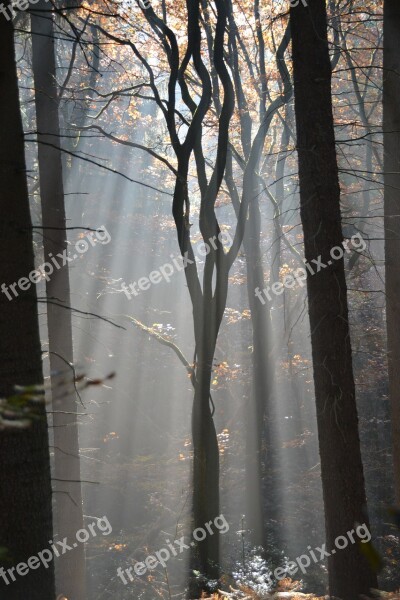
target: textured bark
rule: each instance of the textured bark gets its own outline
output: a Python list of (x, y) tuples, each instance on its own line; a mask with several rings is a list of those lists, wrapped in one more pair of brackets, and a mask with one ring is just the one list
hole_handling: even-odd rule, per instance
[(396, 0), (385, 0), (384, 9), (384, 73), (383, 77), (384, 151), (384, 174), (385, 256), (387, 339), (387, 350), (389, 374), (389, 393), (391, 405), (391, 411), (395, 498), (396, 504), (400, 505), (400, 341), (399, 328), (400, 306), (400, 105), (400, 3)]
[[(47, 315), (51, 378), (53, 393), (54, 455), (56, 528), (59, 538), (75, 539), (76, 532), (83, 527), (78, 432), (76, 415), (77, 409), (75, 393), (63, 394), (61, 398), (57, 387), (63, 372), (69, 380), (73, 378), (73, 373), (67, 363), (73, 364), (71, 313), (68, 308), (70, 303), (70, 290), (68, 264), (51, 274), (46, 284), (47, 298), (57, 303), (47, 303)], [(56, 73), (54, 31), (51, 13), (39, 13), (31, 15), (32, 33), (32, 53), (38, 136), (38, 152), (42, 214), (44, 254), (45, 260), (51, 264), (51, 258), (68, 250), (67, 240), (61, 152), (51, 145), (59, 146), (59, 122)], [(85, 556), (83, 543), (76, 548), (60, 557), (57, 562), (57, 586), (59, 592), (74, 600), (85, 600)], [(49, 6), (43, 1), (37, 7), (44, 11)], [(64, 261), (57, 259), (60, 265)]]
[[(359, 439), (348, 315), (347, 292), (343, 259), (333, 261), (331, 266), (312, 276), (308, 274), (308, 295), (322, 480), (325, 514), (327, 550), (333, 549), (335, 539), (353, 529), (356, 523), (367, 523), (365, 489)], [(327, 39), (327, 20), (325, 0), (308, 0), (308, 7), (299, 6), (290, 10), (292, 36), (300, 191), (301, 215), (303, 227), (306, 260), (310, 263), (320, 255), (325, 265), (331, 260), (330, 249), (343, 243), (340, 208), (340, 193), (333, 123), (331, 91), (331, 70)], [(377, 587), (377, 580), (356, 544), (351, 544), (346, 549), (338, 551), (328, 559), (330, 594), (345, 600), (355, 600), (361, 593), (368, 593), (371, 587)]]
[[(25, 561), (48, 546), (48, 542), (52, 537), (51, 481), (48, 442), (48, 435), (45, 408), (43, 404), (37, 409), (38, 417), (29, 429), (18, 431), (0, 431), (0, 546), (7, 548), (12, 561), (1, 565), (6, 569)], [(9, 285), (28, 275), (34, 268), (31, 222), (26, 177), (23, 135), (18, 92), (12, 24), (2, 16), (0, 20), (0, 136), (0, 221), (1, 225), (0, 246), (0, 282)], [(0, 398), (12, 395), (15, 384), (26, 385), (42, 383), (42, 365), (37, 313), (36, 288), (33, 284), (26, 292), (15, 288), (19, 296), (9, 300), (4, 292), (0, 294)], [(41, 567), (23, 576), (16, 575), (16, 581), (6, 585), (5, 579), (0, 578), (0, 597), (9, 600), (55, 600), (53, 564), (47, 569)]]

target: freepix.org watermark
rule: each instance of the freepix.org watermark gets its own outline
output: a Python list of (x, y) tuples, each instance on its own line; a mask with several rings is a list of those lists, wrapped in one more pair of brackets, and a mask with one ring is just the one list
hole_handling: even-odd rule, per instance
[(354, 250), (360, 253), (366, 249), (367, 244), (359, 233), (352, 236), (350, 240), (343, 241), (342, 246), (338, 246), (331, 249), (330, 254), (332, 260), (329, 260), (327, 264), (323, 263), (321, 256), (311, 261), (315, 264), (311, 265), (304, 260), (305, 268), (299, 268), (294, 271), (292, 275), (286, 275), (281, 282), (276, 282), (261, 291), (259, 287), (256, 288), (255, 295), (264, 306), (266, 303), (265, 298), (272, 302), (271, 293), (277, 296), (282, 295), (285, 289), (292, 289), (297, 284), (304, 287), (307, 276), (307, 270), (312, 276), (332, 265), (334, 261), (341, 260), (346, 252), (350, 253)]
[[(128, 584), (127, 576), (131, 582), (135, 579), (132, 570), (139, 577), (144, 575), (148, 571), (152, 571), (160, 564), (164, 569), (171, 557), (175, 557), (187, 550), (195, 546), (197, 542), (202, 542), (208, 535), (213, 536), (216, 532), (224, 534), (229, 530), (229, 525), (223, 513), (211, 521), (193, 531), (193, 539), (186, 544), (184, 536), (171, 542), (170, 540), (166, 540), (167, 547), (161, 549), (154, 554), (149, 556), (142, 562), (138, 562), (132, 567), (126, 569), (118, 568), (117, 573), (124, 585)], [(216, 530), (213, 529), (213, 525)]]
[(50, 540), (49, 543), (50, 548), (44, 549), (36, 555), (29, 558), (26, 563), (22, 562), (6, 570), (0, 566), (0, 575), (7, 586), (16, 581), (16, 574), (22, 577), (27, 575), (30, 570), (35, 570), (42, 566), (47, 569), (53, 558), (57, 558), (76, 548), (81, 543), (86, 543), (91, 536), (95, 538), (100, 531), (104, 537), (108, 535), (112, 532), (112, 527), (107, 517), (105, 516), (89, 524), (87, 528), (78, 530), (75, 535), (76, 540), (69, 545), (67, 536), (61, 541), (56, 541)]
[[(188, 265), (192, 265), (197, 259), (193, 260), (188, 258), (188, 252), (185, 252), (184, 256), (180, 255), (175, 256), (170, 254), (173, 263), (166, 263), (157, 270), (151, 272), (148, 277), (141, 277), (139, 280), (127, 285), (124, 281), (121, 285), (121, 292), (122, 290), (129, 300), (134, 296), (138, 296), (140, 291), (145, 291), (149, 289), (151, 285), (155, 285), (159, 283), (163, 280), (169, 283), (172, 277), (176, 272), (183, 271)], [(214, 236), (207, 241), (210, 243), (201, 242), (195, 246), (195, 250), (200, 257), (206, 257), (211, 251), (212, 247), (215, 251), (218, 247), (216, 242), (217, 236)], [(219, 242), (226, 247), (230, 247), (233, 241), (228, 232), (220, 232), (218, 236)]]
[[(313, 549), (309, 545), (307, 549), (309, 552), (298, 557), (293, 561), (288, 561), (285, 567), (278, 567), (273, 573), (275, 580), (279, 581), (284, 579), (288, 576), (292, 577), (300, 570), (304, 575), (311, 564), (311, 560), (316, 564), (335, 554), (338, 551), (343, 550), (348, 547), (349, 543), (354, 544), (357, 542), (366, 543), (370, 542), (371, 538), (371, 534), (366, 524), (356, 525), (355, 529), (350, 530), (344, 535), (339, 536), (334, 540), (335, 547), (330, 552), (326, 550), (326, 543), (321, 546)], [(272, 572), (266, 577), (268, 584), (273, 585), (272, 576)]]
[[(19, 11), (25, 11), (32, 5), (36, 4), (41, 0), (17, 0), (13, 2), (6, 6), (2, 3), (0, 3), (0, 13), (6, 18), (7, 22), (16, 17), (18, 13), (15, 11), (15, 7)], [(46, 4), (50, 0), (45, 0)]]
[[(50, 252), (49, 255), (51, 262), (46, 262), (34, 270), (29, 273), (28, 277), (21, 277), (18, 281), (8, 285), (1, 283), (1, 292), (6, 295), (9, 302), (20, 295), (16, 289), (18, 287), (20, 291), (26, 291), (30, 288), (32, 284), (38, 284), (42, 279), (50, 280), (50, 276), (54, 273), (54, 269), (59, 270), (70, 262), (74, 261), (81, 255), (87, 252), (89, 248), (89, 243), (92, 247), (99, 243), (106, 245), (111, 241), (111, 237), (106, 228), (102, 226), (79, 240), (74, 245), (74, 251), (70, 257), (66, 250), (57, 254), (55, 258)], [(9, 290), (15, 295), (12, 296)]]

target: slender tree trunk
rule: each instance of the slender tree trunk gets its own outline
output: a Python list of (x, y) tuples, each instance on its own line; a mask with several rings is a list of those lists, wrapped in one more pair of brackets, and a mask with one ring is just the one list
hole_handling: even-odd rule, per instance
[(400, 343), (399, 326), (400, 304), (400, 105), (400, 4), (398, 0), (385, 0), (384, 7), (384, 59), (383, 94), (384, 163), (384, 184), (385, 246), (387, 333), (387, 350), (389, 374), (389, 393), (391, 405), (391, 411), (395, 498), (398, 505), (400, 505)]
[[(15, 385), (42, 384), (42, 364), (37, 312), (36, 287), (32, 284), (26, 292), (15, 286), (17, 297), (6, 287), (22, 278), (27, 278), (34, 267), (31, 221), (26, 176), (23, 135), (19, 100), (12, 24), (2, 16), (0, 20), (0, 53), (1, 57), (0, 100), (0, 215), (1, 228), (0, 243), (2, 293), (0, 295), (0, 330), (1, 344), (0, 367), (0, 397), (7, 397), (13, 393)], [(45, 408), (43, 403), (37, 409), (37, 417), (28, 429), (17, 431), (0, 429), (0, 546), (7, 548), (12, 562), (4, 562), (1, 566), (7, 569), (27, 560), (49, 546), (48, 542), (52, 537), (52, 504), (47, 422)], [(9, 600), (55, 600), (53, 564), (48, 568), (40, 567), (21, 577), (14, 570), (15, 582), (8, 573), (8, 586), (5, 577), (0, 577), (0, 597)]]
[[(57, 400), (57, 386), (65, 373), (68, 379), (73, 379), (73, 372), (70, 366), (73, 362), (73, 352), (70, 304), (70, 290), (68, 264), (52, 272), (46, 281), (47, 305), (47, 315), (51, 378), (53, 393), (54, 454), (56, 514), (56, 528), (59, 538), (75, 539), (76, 532), (83, 527), (78, 432), (76, 415), (77, 409), (75, 393), (65, 394)], [(50, 12), (38, 12), (31, 15), (32, 33), (32, 52), (38, 136), (38, 151), (43, 232), (44, 258), (52, 266), (51, 258), (68, 251), (67, 243), (61, 151), (52, 146), (61, 146), (58, 107), (53, 19)], [(85, 567), (84, 544), (78, 544), (77, 548), (61, 557), (57, 563), (57, 577), (59, 592), (74, 600), (86, 600), (85, 589)], [(43, 1), (37, 6), (43, 11), (49, 6)], [(63, 259), (57, 258), (58, 264), (63, 265)]]
[[(203, 357), (201, 352), (198, 358), (198, 366), (196, 370), (196, 383), (192, 415), (192, 428), (194, 455), (193, 472), (193, 503), (194, 529), (202, 528), (219, 515), (219, 453), (218, 444), (214, 421), (212, 417), (210, 403), (210, 394), (213, 353), (207, 351)], [(218, 534), (211, 535), (207, 534), (204, 541), (199, 541), (197, 550), (198, 570), (210, 580), (219, 578), (219, 543)], [(208, 346), (207, 350), (216, 345), (211, 342)], [(203, 585), (199, 587), (204, 590)]]
[(274, 494), (278, 493), (277, 486), (273, 443), (274, 413), (272, 404), (274, 369), (272, 354), (272, 330), (269, 304), (263, 305), (255, 295), (255, 289), (264, 289), (263, 261), (260, 243), (261, 217), (257, 194), (255, 194), (249, 205), (249, 216), (244, 237), (244, 246), (246, 254), (247, 280), (248, 297), (252, 320), (253, 344), (252, 360), (253, 364), (252, 409), (248, 411), (248, 419), (246, 431), (246, 495), (247, 499), (246, 514), (247, 525), (250, 530), (250, 538), (254, 546), (262, 546), (266, 551), (267, 545), (265, 524), (266, 519), (276, 520), (279, 509), (275, 502), (270, 502), (270, 508), (265, 514), (263, 487), (263, 456), (266, 452), (268, 467), (268, 480), (272, 484), (267, 497), (271, 501)]
[[(270, 507), (265, 512), (263, 488), (263, 453), (267, 449), (268, 475), (269, 488), (279, 496), (279, 488), (276, 476), (273, 434), (274, 430), (274, 409), (272, 399), (273, 392), (274, 364), (272, 353), (272, 331), (270, 311), (270, 305), (262, 304), (254, 293), (264, 289), (263, 261), (260, 243), (261, 217), (258, 199), (263, 188), (257, 175), (258, 165), (273, 115), (278, 106), (287, 102), (292, 92), (290, 79), (285, 63), (284, 57), (290, 38), (288, 29), (277, 50), (276, 58), (283, 85), (283, 93), (279, 101), (271, 104), (267, 111), (265, 106), (266, 86), (264, 47), (258, 2), (255, 2), (255, 11), (258, 36), (263, 97), (260, 102), (260, 110), (261, 122), (257, 134), (251, 144), (251, 127), (252, 123), (242, 85), (239, 66), (237, 59), (236, 33), (237, 29), (233, 16), (231, 2), (229, 6), (230, 40), (231, 49), (230, 66), (233, 72), (238, 106), (240, 113), (242, 147), (246, 162), (243, 166), (243, 191), (248, 203), (249, 211), (243, 238), (243, 245), (246, 253), (247, 285), (252, 322), (253, 344), (253, 382), (250, 407), (247, 413), (246, 436), (246, 520), (250, 533), (250, 539), (253, 545), (267, 547), (265, 524), (268, 517), (271, 521), (278, 521), (279, 505), (269, 492)], [(232, 153), (228, 152), (225, 177), (236, 214), (239, 220), (240, 207), (239, 194), (233, 177), (232, 160)]]
[[(245, 407), (245, 437), (246, 441), (245, 474), (245, 505), (246, 527), (251, 545), (266, 547), (265, 513), (264, 508), (263, 485), (263, 439), (269, 440), (268, 432), (264, 435), (266, 413), (270, 417), (269, 408), (272, 388), (272, 367), (269, 352), (271, 344), (271, 332), (269, 306), (261, 304), (254, 294), (255, 288), (264, 289), (264, 276), (260, 240), (261, 218), (258, 199), (258, 193), (255, 193), (249, 208), (249, 215), (243, 237), (243, 245), (246, 257), (247, 287), (251, 315), (253, 348), (252, 355), (252, 386), (249, 405)], [(232, 163), (232, 153), (228, 153), (227, 164), (225, 178), (235, 212), (239, 218), (240, 201), (238, 191), (234, 181)]]
[[(304, 234), (305, 256), (311, 265), (320, 255), (326, 266), (330, 260), (332, 264), (313, 276), (308, 273), (308, 295), (322, 480), (325, 514), (327, 549), (332, 551), (336, 538), (355, 528), (356, 523), (368, 523), (364, 479), (360, 448), (348, 315), (347, 290), (343, 259), (331, 261), (330, 250), (343, 244), (340, 208), (340, 192), (333, 122), (331, 91), (331, 72), (327, 36), (327, 20), (325, 0), (308, 0), (308, 7), (301, 4), (290, 11), (295, 93), (295, 104), (299, 168), (301, 216)], [(344, 600), (354, 600), (377, 586), (377, 579), (356, 544), (350, 544), (346, 549), (337, 551), (328, 558), (330, 594)]]
[[(281, 208), (285, 195), (284, 184), (285, 168), (290, 138), (290, 130), (287, 121), (289, 118), (289, 108), (286, 104), (285, 116), (278, 157), (275, 170), (275, 195), (276, 203), (274, 212), (272, 249), (271, 256), (271, 266), (270, 285), (280, 280), (280, 272), (282, 256), (282, 227)], [(272, 304), (276, 305), (276, 300), (274, 297)]]

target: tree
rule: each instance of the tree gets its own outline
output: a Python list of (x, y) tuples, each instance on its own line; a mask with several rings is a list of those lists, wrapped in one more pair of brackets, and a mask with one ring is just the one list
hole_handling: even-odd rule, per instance
[[(353, 529), (356, 523), (368, 523), (363, 468), (361, 457), (348, 314), (347, 291), (343, 258), (331, 261), (331, 248), (343, 247), (340, 206), (340, 190), (333, 124), (331, 89), (331, 69), (327, 33), (327, 18), (325, 0), (309, 0), (308, 7), (300, 6), (290, 9), (293, 61), (297, 142), (299, 164), (300, 208), (304, 235), (305, 257), (310, 265), (321, 259), (327, 267), (314, 275), (308, 274), (307, 282), (315, 390), (327, 545), (328, 549), (334, 548), (334, 539)], [(355, 543), (343, 550), (332, 555), (328, 558), (330, 594), (345, 600), (353, 600), (377, 585), (376, 577)]]
[(384, 159), (385, 273), (387, 336), (387, 352), (389, 375), (389, 394), (391, 405), (392, 438), (394, 470), (394, 487), (396, 504), (400, 505), (400, 338), (398, 331), (400, 304), (400, 201), (399, 197), (400, 183), (400, 109), (399, 104), (400, 86), (400, 4), (396, 0), (384, 0), (384, 46), (383, 101)]
[[(73, 538), (78, 530), (82, 529), (83, 523), (78, 433), (76, 393), (73, 391), (60, 397), (58, 392), (61, 375), (70, 369), (73, 379), (73, 351), (68, 262), (59, 269), (54, 269), (52, 274), (46, 279), (47, 317), (49, 344), (49, 357), (51, 374), (54, 435), (54, 466), (56, 482), (56, 530), (62, 540), (65, 536)], [(32, 60), (35, 90), (40, 188), (42, 214), (44, 259), (51, 265), (51, 257), (68, 253), (64, 196), (62, 160), (60, 145), (59, 108), (56, 67), (54, 29), (52, 13), (46, 11), (47, 6), (44, 0), (38, 4), (38, 12), (31, 13), (32, 49)], [(62, 556), (58, 562), (59, 584), (60, 590), (66, 597), (78, 600), (85, 600), (85, 562), (84, 545), (80, 543), (75, 550)]]
[[(0, 376), (0, 394), (2, 398), (13, 396), (15, 385), (29, 386), (43, 383), (41, 353), (38, 323), (36, 288), (27, 278), (34, 268), (32, 232), (26, 176), (23, 136), (19, 99), (12, 23), (2, 16), (0, 20), (0, 50), (2, 58), (0, 85), (0, 127), (1, 135), (0, 158), (1, 165), (0, 180), (0, 205), (2, 229), (0, 240), (2, 293), (0, 297), (0, 323), (1, 345)], [(52, 497), (47, 422), (44, 402), (38, 402), (32, 412), (30, 425), (22, 429), (0, 427), (0, 450), (1, 456), (0, 479), (0, 546), (6, 548), (12, 562), (4, 562), (2, 566), (6, 569), (26, 561), (48, 546), (52, 536)], [(55, 596), (53, 567), (51, 563), (48, 568), (31, 569), (25, 576), (15, 575), (15, 582), (8, 573), (0, 581), (1, 596), (11, 600), (26, 598), (34, 600), (54, 600)], [(20, 281), (20, 287), (9, 285)]]
[[(246, 442), (246, 519), (253, 545), (267, 547), (263, 490), (263, 446), (266, 441), (270, 490), (276, 493), (278, 486), (275, 475), (276, 469), (274, 458), (273, 429), (274, 425), (272, 397), (273, 391), (274, 367), (270, 306), (256, 298), (255, 290), (264, 290), (264, 272), (261, 245), (261, 214), (259, 197), (267, 187), (259, 172), (259, 164), (271, 124), (279, 108), (289, 100), (292, 94), (292, 88), (284, 57), (291, 36), (287, 28), (276, 51), (276, 61), (283, 88), (280, 95), (267, 107), (267, 78), (265, 60), (265, 44), (261, 24), (259, 4), (256, 0), (254, 7), (258, 46), (259, 78), (254, 85), (259, 94), (259, 130), (252, 143), (251, 138), (253, 123), (246, 98), (238, 56), (237, 39), (243, 49), (244, 44), (235, 21), (232, 3), (229, 3), (229, 34), (230, 66), (232, 70), (240, 122), (240, 136), (236, 136), (240, 141), (239, 147), (229, 151), (225, 179), (237, 217), (240, 211), (239, 195), (233, 171), (232, 160), (234, 155), (241, 171), (243, 189), (248, 196), (249, 211), (243, 238), (243, 245), (246, 257), (247, 286), (253, 333), (253, 388), (251, 394), (251, 403), (247, 411)], [(277, 504), (273, 503), (272, 521), (276, 521)], [(216, 112), (221, 104), (219, 97), (214, 103)], [(219, 90), (214, 90), (214, 99)]]

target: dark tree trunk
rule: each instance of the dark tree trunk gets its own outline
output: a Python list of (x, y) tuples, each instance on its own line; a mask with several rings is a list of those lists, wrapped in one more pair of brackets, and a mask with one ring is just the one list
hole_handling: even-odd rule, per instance
[[(324, 264), (332, 263), (329, 267), (312, 276), (308, 274), (309, 309), (321, 466), (325, 513), (327, 550), (333, 549), (335, 539), (353, 529), (356, 523), (368, 523), (363, 468), (360, 450), (348, 315), (347, 292), (343, 259), (331, 261), (330, 250), (343, 242), (340, 207), (340, 192), (333, 122), (331, 91), (331, 69), (327, 38), (327, 20), (325, 0), (308, 0), (308, 7), (300, 5), (289, 12), (291, 21), (300, 188), (301, 216), (303, 227), (306, 260), (310, 263), (320, 255)], [(354, 600), (377, 586), (376, 576), (372, 573), (366, 560), (361, 554), (357, 544), (350, 544), (346, 549), (338, 551), (328, 559), (330, 594), (345, 600)]]
[[(52, 537), (52, 498), (47, 425), (45, 408), (43, 403), (37, 409), (38, 417), (27, 430), (0, 430), (0, 547), (7, 547), (12, 562), (5, 562), (1, 565), (7, 569), (27, 560), (49, 546), (49, 541)], [(0, 281), (8, 286), (34, 270), (34, 262), (31, 221), (26, 176), (23, 135), (19, 101), (12, 24), (2, 16), (0, 20), (0, 53), (1, 57), (0, 90), (0, 217), (1, 229), (0, 242), (1, 270)], [(1, 345), (0, 368), (0, 398), (12, 395), (15, 384), (28, 385), (42, 383), (42, 364), (37, 312), (36, 287), (32, 284), (26, 292), (14, 287), (18, 294), (16, 298), (9, 288), (10, 300), (4, 291), (0, 295), (0, 331)], [(40, 567), (23, 576), (14, 573), (16, 578), (14, 583), (8, 575), (9, 585), (0, 577), (0, 597), (9, 600), (55, 600), (53, 567), (52, 562), (49, 568)]]
[[(196, 374), (196, 383), (192, 415), (192, 428), (194, 455), (193, 474), (193, 504), (194, 528), (203, 528), (206, 523), (213, 521), (219, 514), (219, 453), (218, 444), (214, 421), (212, 417), (210, 402), (210, 394), (213, 353), (203, 357), (200, 352)], [(218, 534), (207, 535), (204, 541), (198, 542), (195, 561), (200, 572), (210, 580), (216, 580), (219, 576), (219, 551)], [(212, 341), (209, 346), (215, 346)]]
[[(63, 372), (69, 380), (74, 378), (71, 366), (73, 362), (73, 352), (70, 304), (70, 290), (68, 264), (53, 272), (46, 281), (47, 307), (47, 316), (51, 378), (53, 393), (54, 455), (56, 515), (56, 528), (59, 538), (75, 538), (76, 532), (83, 527), (78, 432), (76, 415), (77, 409), (75, 393), (61, 394), (56, 390)], [(38, 12), (31, 15), (32, 33), (32, 52), (38, 136), (38, 152), (43, 232), (44, 258), (51, 265), (51, 258), (68, 251), (67, 239), (61, 151), (56, 148), (61, 146), (58, 107), (54, 31), (51, 12)], [(57, 565), (57, 579), (59, 592), (74, 600), (85, 600), (85, 565), (84, 544), (78, 544), (77, 548), (59, 558)], [(43, 11), (49, 6), (43, 1), (37, 6)], [(58, 263), (62, 266), (63, 260), (58, 258)]]
[(389, 374), (389, 393), (391, 405), (391, 411), (395, 498), (398, 505), (400, 505), (400, 343), (399, 326), (400, 304), (400, 145), (400, 6), (399, 0), (385, 0), (384, 7), (384, 70), (383, 81), (384, 177), (385, 250), (386, 286), (387, 350)]
[[(220, 230), (215, 211), (215, 203), (225, 172), (230, 122), (234, 108), (234, 94), (230, 76), (224, 61), (224, 41), (227, 19), (226, 6), (223, 0), (216, 0), (217, 20), (214, 44), (213, 63), (224, 90), (224, 100), (219, 118), (218, 146), (213, 173), (207, 181), (202, 145), (202, 122), (207, 112), (211, 100), (212, 88), (210, 78), (201, 56), (201, 34), (199, 24), (200, 0), (188, 0), (188, 50), (179, 72), (175, 70), (177, 54), (171, 62), (170, 99), (175, 103), (175, 88), (178, 80), (182, 93), (182, 97), (192, 114), (192, 121), (183, 144), (178, 141), (173, 111), (167, 119), (173, 145), (178, 161), (178, 171), (173, 200), (173, 212), (181, 254), (194, 261), (184, 270), (193, 307), (196, 363), (194, 381), (195, 390), (192, 415), (192, 426), (194, 457), (193, 462), (193, 520), (195, 529), (203, 527), (219, 515), (219, 453), (217, 436), (210, 405), (211, 379), (215, 347), (226, 304), (229, 272), (238, 250), (231, 248), (227, 256), (218, 237)], [(191, 570), (199, 570), (203, 578), (194, 579), (191, 575), (189, 583), (190, 598), (201, 598), (203, 590), (207, 590), (207, 581), (219, 579), (219, 534), (209, 535), (192, 548), (190, 562)], [(208, 246), (213, 238), (217, 245), (206, 255), (203, 277), (203, 286), (201, 287), (190, 238), (190, 207), (188, 183), (189, 162), (193, 151), (196, 163), (201, 194), (199, 225), (203, 240)], [(202, 94), (198, 106), (190, 96), (185, 78), (185, 73), (190, 57), (202, 84)], [(215, 286), (212, 278), (215, 271)]]

